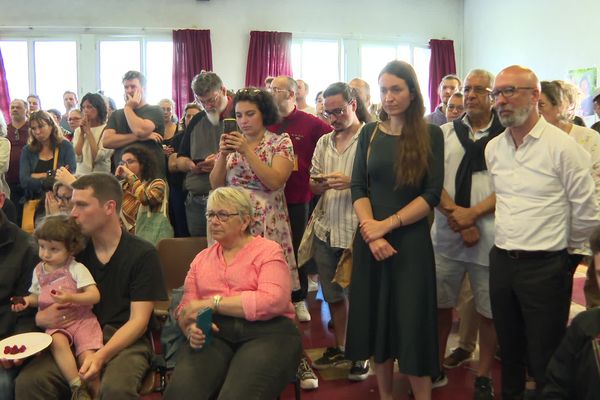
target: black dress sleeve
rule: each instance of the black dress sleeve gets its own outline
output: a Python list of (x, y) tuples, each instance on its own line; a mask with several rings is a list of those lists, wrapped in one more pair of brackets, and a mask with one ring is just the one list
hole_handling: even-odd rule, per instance
[(366, 125), (363, 128), (358, 139), (357, 147), (354, 161), (351, 182), (351, 195), (353, 203), (360, 198), (368, 197), (368, 182), (367, 159), (367, 151), (370, 139), (377, 124), (373, 122)]
[(425, 177), (424, 188), (422, 196), (432, 209), (439, 204), (444, 180), (444, 143), (442, 130), (437, 126), (429, 124), (428, 127), (430, 138), (431, 153), (429, 163), (429, 169)]

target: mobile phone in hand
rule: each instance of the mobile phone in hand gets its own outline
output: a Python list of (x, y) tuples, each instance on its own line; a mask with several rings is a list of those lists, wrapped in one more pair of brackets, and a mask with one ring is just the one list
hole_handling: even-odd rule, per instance
[(205, 342), (203, 348), (210, 345), (212, 341), (212, 319), (213, 311), (210, 307), (206, 307), (198, 311), (196, 322), (196, 326), (201, 329), (205, 336)]
[(325, 182), (326, 180), (326, 178), (324, 176), (320, 175), (314, 175), (316, 176), (311, 176), (311, 179), (316, 182), (319, 183)]
[(192, 160), (195, 164), (197, 164), (205, 161), (205, 158), (198, 158), (200, 159), (196, 159)]
[(225, 118), (223, 121), (223, 133), (229, 133), (234, 131), (238, 131), (238, 129), (237, 122), (235, 118)]

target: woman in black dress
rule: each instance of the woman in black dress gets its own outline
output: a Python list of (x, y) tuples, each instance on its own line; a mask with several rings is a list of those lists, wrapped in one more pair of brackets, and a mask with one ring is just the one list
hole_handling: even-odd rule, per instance
[(398, 360), (400, 371), (408, 376), (415, 396), (418, 400), (431, 398), (431, 378), (439, 375), (436, 309), (436, 287), (434, 258), (427, 217), (433, 207), (438, 204), (443, 184), (443, 138), (440, 128), (425, 123), (423, 100), (415, 72), (409, 64), (401, 61), (391, 61), (379, 74), (379, 83), (382, 103), (381, 122), (371, 123), (365, 126), (359, 139), (352, 177), (352, 195), (354, 207), (360, 222), (354, 243), (352, 283), (350, 289), (350, 304), (346, 353), (351, 360), (360, 360), (374, 356), (380, 399), (392, 399), (394, 359)]

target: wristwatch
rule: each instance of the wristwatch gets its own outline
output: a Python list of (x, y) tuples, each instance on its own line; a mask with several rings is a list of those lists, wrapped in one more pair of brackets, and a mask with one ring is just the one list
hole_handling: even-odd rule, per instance
[(214, 296), (213, 297), (213, 311), (214, 313), (218, 313), (219, 306), (222, 299), (222, 296), (220, 295), (216, 295)]

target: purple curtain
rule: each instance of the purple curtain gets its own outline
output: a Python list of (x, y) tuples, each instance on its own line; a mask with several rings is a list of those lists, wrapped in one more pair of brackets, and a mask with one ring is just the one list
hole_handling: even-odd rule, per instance
[(292, 76), (291, 59), (291, 46), (292, 34), (287, 32), (271, 32), (251, 31), (247, 63), (246, 78), (245, 83), (246, 87), (252, 86), (259, 87), (263, 87), (266, 76), (274, 76), (283, 75)]
[(210, 36), (210, 30), (193, 30), (173, 30), (173, 61), (172, 84), (172, 97), (175, 102), (177, 115), (181, 115), (182, 111), (186, 104), (194, 100), (194, 95), (191, 89), (192, 78), (203, 70), (208, 71), (212, 71), (212, 52)]
[(7, 79), (6, 78), (6, 74), (4, 66), (2, 54), (0, 49), (0, 109), (2, 112), (7, 123), (10, 119), (10, 98)]
[(443, 40), (431, 39), (429, 43), (431, 51), (429, 78), (429, 91), (431, 110), (433, 112), (439, 103), (438, 88), (441, 79), (446, 75), (456, 73), (456, 66), (453, 42), (452, 40)]

